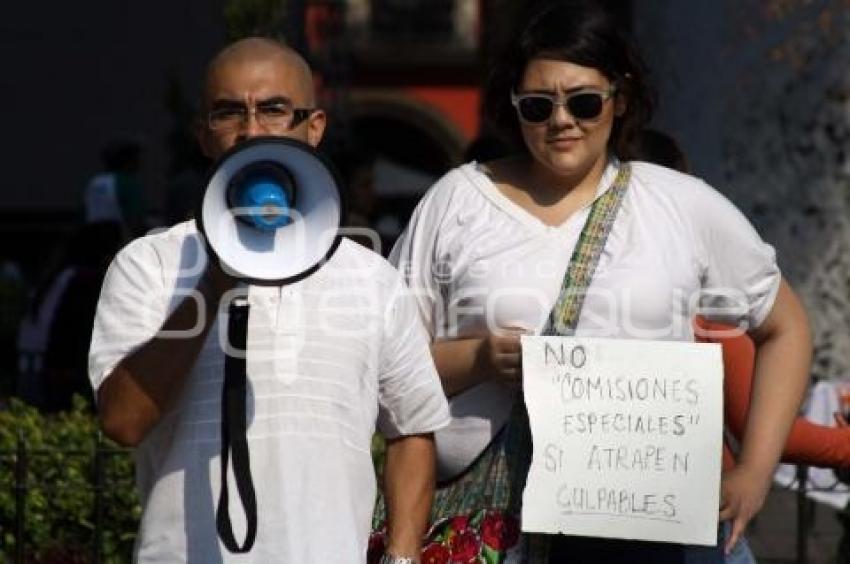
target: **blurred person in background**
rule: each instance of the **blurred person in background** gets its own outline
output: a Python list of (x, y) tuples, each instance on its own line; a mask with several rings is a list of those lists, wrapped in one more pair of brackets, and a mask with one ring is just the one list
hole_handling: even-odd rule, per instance
[(93, 404), (88, 378), (88, 352), (96, 306), (102, 282), (110, 262), (125, 241), (121, 225), (113, 220), (84, 224), (72, 235), (58, 266), (45, 278), (45, 282), (37, 289), (31, 299), (18, 331), (18, 348), (19, 368), (17, 393), (21, 398), (46, 412), (54, 412), (70, 408), (73, 395), (80, 395)]
[(104, 170), (91, 178), (85, 188), (83, 198), (85, 223), (113, 222), (119, 224), (127, 233), (131, 239), (143, 235), (148, 228), (146, 216), (146, 200), (143, 188), (138, 176), (141, 164), (142, 146), (138, 141), (126, 138), (118, 138), (109, 142), (103, 149), (101, 155)]
[(17, 333), (26, 305), (26, 284), (24, 276), (18, 263), (12, 260), (0, 261), (0, 404), (15, 391), (17, 369)]

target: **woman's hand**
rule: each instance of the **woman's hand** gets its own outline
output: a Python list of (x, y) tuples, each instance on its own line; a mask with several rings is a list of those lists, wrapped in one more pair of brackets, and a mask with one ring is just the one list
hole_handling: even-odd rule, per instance
[(491, 334), (481, 340), (475, 359), (475, 369), (483, 381), (488, 380), (495, 381), (512, 386), (522, 386), (522, 359), (520, 337), (527, 332), (516, 328), (511, 328), (499, 334)]
[(749, 521), (762, 507), (770, 485), (770, 476), (766, 479), (757, 472), (751, 471), (745, 465), (740, 465), (725, 473), (721, 479), (720, 521), (731, 521), (731, 532), (724, 548), (724, 553), (728, 555), (743, 533)]
[(530, 332), (517, 328), (504, 329), (498, 334), (490, 334), (480, 337), (438, 341), (432, 345), (431, 350), (446, 396), (451, 397), (475, 386), (487, 382), (496, 381), (514, 387), (520, 387), (522, 380), (522, 368), (520, 336)]

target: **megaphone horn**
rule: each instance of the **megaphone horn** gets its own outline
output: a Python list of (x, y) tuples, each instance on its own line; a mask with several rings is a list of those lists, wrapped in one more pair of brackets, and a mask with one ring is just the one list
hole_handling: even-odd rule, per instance
[(199, 231), (204, 235), (208, 247), (229, 273), (248, 283), (263, 285), (280, 285), (302, 279), (313, 272), (332, 255), (339, 243), (339, 227), (342, 220), (344, 203), (337, 176), (331, 164), (311, 146), (293, 139), (277, 137), (259, 137), (239, 144), (222, 156), (212, 169), (196, 220)]
[(237, 213), (237, 218), (260, 230), (271, 231), (287, 224), (291, 219), (291, 210), (295, 203), (295, 190), (294, 181), (286, 169), (274, 162), (262, 161), (247, 166), (233, 177), (228, 187), (227, 200), (231, 210), (246, 210), (246, 213)]

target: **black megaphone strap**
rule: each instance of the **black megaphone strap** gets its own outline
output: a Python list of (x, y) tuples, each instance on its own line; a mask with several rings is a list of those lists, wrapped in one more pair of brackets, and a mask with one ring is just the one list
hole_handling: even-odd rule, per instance
[[(246, 365), (248, 320), (250, 307), (247, 302), (238, 298), (229, 305), (228, 328), (228, 345), (238, 357), (226, 353), (224, 382), (222, 391), (221, 482), (220, 496), (216, 516), (216, 523), (219, 536), (226, 547), (231, 553), (249, 553), (255, 541), (257, 529), (257, 508), (256, 497), (251, 475), (249, 451), (246, 434), (246, 408), (247, 382)], [(228, 463), (231, 453), (233, 469), (237, 490), (245, 512), (247, 525), (244, 543), (240, 546), (235, 538), (229, 512), (228, 483)]]

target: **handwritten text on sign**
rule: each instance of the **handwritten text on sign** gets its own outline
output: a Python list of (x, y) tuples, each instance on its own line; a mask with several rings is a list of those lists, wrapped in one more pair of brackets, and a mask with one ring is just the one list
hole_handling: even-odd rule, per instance
[(522, 525), (523, 531), (711, 545), (716, 543), (721, 462), (722, 420), (722, 359), (720, 345), (652, 341), (551, 337), (522, 337), (525, 403), (528, 409), (534, 447), (533, 459), (523, 497)]

